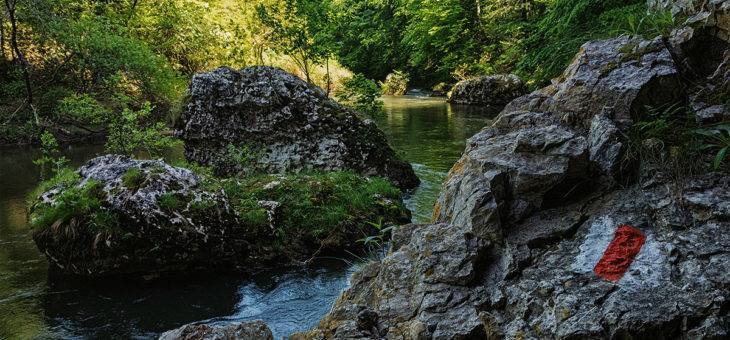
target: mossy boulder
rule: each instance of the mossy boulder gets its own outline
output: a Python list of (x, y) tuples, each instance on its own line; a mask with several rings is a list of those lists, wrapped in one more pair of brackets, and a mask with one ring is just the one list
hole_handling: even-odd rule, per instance
[(377, 178), (364, 178), (353, 173), (341, 172), (323, 174), (269, 175), (241, 178), (215, 178), (204, 167), (193, 170), (172, 166), (160, 160), (134, 160), (124, 156), (108, 155), (93, 159), (77, 171), (66, 170), (42, 185), (32, 198), (30, 210), (34, 241), (53, 266), (66, 273), (88, 276), (100, 276), (116, 274), (146, 274), (162, 272), (204, 270), (254, 270), (276, 265), (298, 264), (325, 253), (361, 252), (367, 245), (355, 241), (378, 232), (379, 224), (407, 223), (411, 217), (400, 200), (400, 191), (385, 180)]

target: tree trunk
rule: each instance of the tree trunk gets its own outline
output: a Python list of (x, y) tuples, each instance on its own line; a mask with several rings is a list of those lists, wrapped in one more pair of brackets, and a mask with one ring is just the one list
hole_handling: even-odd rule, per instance
[(0, 55), (1, 53), (3, 59), (6, 59), (5, 48), (5, 40), (4, 21), (4, 17), (5, 19), (4, 13), (0, 13)]
[(11, 25), (11, 47), (17, 56), (21, 66), (27, 94), (27, 103), (32, 109), (36, 125), (40, 126), (40, 122), (35, 105), (34, 107), (33, 94), (29, 71), (29, 63), (20, 49), (19, 50), (17, 39), (18, 32), (17, 25), (17, 21), (15, 15), (16, 6), (18, 0), (5, 0), (5, 4), (7, 9), (8, 15)]
[(309, 64), (307, 59), (304, 53), (302, 59), (304, 67), (304, 72), (306, 77), (306, 81), (309, 83), (311, 83), (311, 81), (309, 69)]
[(330, 66), (329, 57), (327, 57), (326, 62), (326, 80), (327, 82), (326, 87), (327, 87), (326, 91), (327, 97), (329, 97), (331, 92), (331, 85)]

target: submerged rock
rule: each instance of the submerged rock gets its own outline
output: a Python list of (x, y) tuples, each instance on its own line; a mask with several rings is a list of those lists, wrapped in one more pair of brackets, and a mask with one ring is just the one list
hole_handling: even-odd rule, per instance
[[(352, 276), (351, 284), (315, 329), (292, 338), (321, 339), (380, 338), (437, 339), (510, 338), (726, 338), (730, 332), (727, 300), (730, 295), (730, 214), (730, 176), (723, 172), (674, 179), (670, 169), (644, 167), (640, 178), (628, 177), (622, 169), (626, 145), (625, 130), (644, 115), (641, 106), (691, 101), (692, 95), (686, 95), (688, 72), (671, 56), (677, 45), (666, 45), (661, 39), (619, 38), (587, 43), (557, 83), (511, 102), (490, 126), (468, 140), (465, 153), (451, 170), (434, 211), (433, 224), (403, 226), (394, 232), (391, 251), (382, 261), (371, 263)], [(720, 68), (716, 60), (706, 60)]]
[(387, 178), (401, 188), (414, 188), (420, 183), (410, 165), (398, 158), (383, 134), (371, 120), (363, 120), (355, 114), (327, 97), (321, 89), (279, 69), (268, 67), (250, 67), (237, 71), (227, 68), (220, 68), (215, 71), (194, 75), (190, 89), (190, 99), (186, 110), (181, 117), (179, 134), (185, 142), (185, 152), (188, 159), (202, 164), (214, 166), (219, 173), (227, 174), (255, 170), (271, 173), (295, 172), (315, 170), (327, 171), (350, 170), (364, 175)]
[(134, 160), (124, 156), (108, 155), (92, 159), (78, 171), (59, 175), (31, 207), (31, 223), (34, 228), (33, 240), (52, 264), (63, 272), (86, 276), (99, 276), (117, 274), (147, 274), (160, 272), (206, 270), (233, 270), (250, 271), (272, 266), (298, 264), (320, 255), (348, 251), (361, 252), (366, 245), (356, 240), (379, 233), (369, 222), (381, 221), (383, 225), (407, 223), (411, 216), (400, 200), (400, 191), (383, 179), (365, 179), (352, 173), (340, 173), (219, 179), (196, 174), (189, 170), (171, 166), (159, 160)]
[(511, 101), (516, 98), (523, 95), (527, 92), (527, 88), (519, 77), (511, 75), (493, 75), (474, 78), (461, 81), (454, 85), (448, 94), (448, 102), (456, 104), (478, 105), (495, 107), (498, 110)]
[(214, 326), (202, 324), (189, 324), (174, 330), (163, 333), (158, 340), (272, 340), (274, 339), (271, 331), (265, 323), (261, 321), (253, 321), (251, 322), (245, 322), (223, 326)]

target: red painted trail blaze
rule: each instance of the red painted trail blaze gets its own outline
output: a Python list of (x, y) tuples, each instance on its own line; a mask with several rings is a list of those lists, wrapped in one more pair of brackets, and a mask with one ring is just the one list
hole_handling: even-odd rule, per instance
[(606, 249), (602, 257), (596, 265), (593, 271), (600, 277), (615, 282), (619, 281), (624, 275), (636, 256), (640, 251), (646, 239), (645, 235), (637, 228), (627, 225), (622, 225), (617, 228), (613, 239)]

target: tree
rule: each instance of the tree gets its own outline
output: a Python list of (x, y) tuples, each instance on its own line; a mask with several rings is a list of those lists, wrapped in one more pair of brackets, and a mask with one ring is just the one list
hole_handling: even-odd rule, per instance
[(261, 4), (257, 7), (259, 17), (262, 23), (270, 28), (269, 40), (273, 42), (275, 51), (291, 57), (305, 77), (307, 82), (312, 82), (311, 75), (312, 64), (326, 61), (334, 52), (332, 22), (334, 18), (330, 1), (324, 0), (283, 0), (269, 5)]
[(24, 54), (20, 49), (18, 43), (18, 25), (16, 15), (17, 6), (18, 0), (4, 0), (5, 5), (11, 26), (11, 47), (17, 57), (19, 63), (22, 70), (26, 92), (26, 102), (32, 110), (36, 126), (40, 125), (40, 120), (38, 116), (37, 111), (34, 105), (33, 91), (31, 83), (30, 74), (29, 70), (30, 66)]

